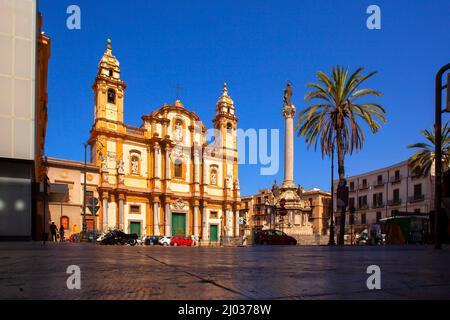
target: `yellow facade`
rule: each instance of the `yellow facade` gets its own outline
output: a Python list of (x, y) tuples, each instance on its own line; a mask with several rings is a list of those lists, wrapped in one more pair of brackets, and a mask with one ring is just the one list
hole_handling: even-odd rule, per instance
[[(213, 124), (215, 145), (206, 144), (206, 127), (195, 112), (189, 111), (179, 99), (172, 104), (165, 104), (160, 108), (142, 116), (142, 125), (138, 127), (128, 125), (123, 122), (126, 83), (121, 79), (119, 62), (112, 52), (111, 42), (108, 40), (106, 51), (100, 61), (96, 78), (92, 87), (94, 92), (94, 119), (89, 142), (91, 146), (91, 162), (96, 164), (100, 170), (99, 194), (101, 195), (102, 211), (99, 222), (103, 229), (117, 227), (129, 232), (139, 230), (140, 235), (174, 235), (180, 232), (185, 235), (201, 236), (205, 241), (210, 238), (210, 224), (220, 224), (216, 235), (211, 235), (215, 239), (237, 236), (239, 231), (238, 219), (239, 215), (240, 191), (238, 177), (236, 130), (237, 118), (234, 112), (234, 102), (228, 94), (226, 83), (216, 106)], [(211, 210), (217, 212), (217, 218), (210, 219), (208, 215)], [(176, 230), (172, 228), (175, 223)]]

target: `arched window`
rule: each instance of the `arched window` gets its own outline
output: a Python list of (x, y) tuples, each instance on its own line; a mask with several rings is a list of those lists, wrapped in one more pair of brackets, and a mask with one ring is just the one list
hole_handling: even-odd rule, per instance
[(109, 70), (109, 76), (112, 77), (113, 75), (113, 70)]
[(114, 89), (108, 89), (107, 94), (107, 99), (108, 103), (116, 104), (115, 103), (116, 94)]
[(177, 159), (174, 164), (174, 177), (177, 178), (183, 178), (183, 165), (181, 160)]
[(66, 216), (62, 216), (60, 219), (60, 227), (61, 225), (64, 229), (65, 230), (69, 229), (69, 218)]
[(226, 126), (227, 132), (227, 133), (231, 133), (232, 131), (232, 125), (229, 121)]

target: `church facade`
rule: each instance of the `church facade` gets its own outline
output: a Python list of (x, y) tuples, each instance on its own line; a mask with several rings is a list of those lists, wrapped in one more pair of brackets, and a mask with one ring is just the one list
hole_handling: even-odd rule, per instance
[(98, 190), (100, 208), (98, 222), (102, 229), (117, 228), (142, 235), (187, 235), (201, 236), (202, 240), (217, 241), (223, 237), (233, 237), (239, 235), (239, 216), (240, 196), (236, 132), (238, 119), (235, 114), (234, 102), (228, 94), (228, 90), (225, 83), (216, 105), (213, 123), (213, 142), (207, 144), (207, 129), (196, 113), (188, 110), (178, 98), (173, 104), (163, 104), (160, 108), (142, 116), (142, 125), (138, 127), (124, 124), (126, 85), (121, 77), (119, 60), (112, 54), (110, 39), (107, 48), (99, 63), (97, 75), (92, 87), (94, 94), (94, 121), (90, 134), (91, 160), (99, 169), (100, 176)]

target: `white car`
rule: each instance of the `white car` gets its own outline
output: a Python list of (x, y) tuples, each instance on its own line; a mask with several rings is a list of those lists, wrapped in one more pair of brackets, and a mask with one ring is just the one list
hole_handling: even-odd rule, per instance
[(158, 243), (161, 245), (166, 246), (170, 246), (171, 238), (173, 237), (169, 236), (164, 236), (160, 239), (159, 239)]

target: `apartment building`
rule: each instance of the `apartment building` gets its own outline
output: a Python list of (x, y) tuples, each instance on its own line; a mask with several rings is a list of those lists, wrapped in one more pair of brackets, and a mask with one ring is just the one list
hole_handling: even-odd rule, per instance
[[(378, 221), (383, 218), (397, 215), (401, 213), (413, 214), (416, 213), (429, 213), (433, 208), (433, 186), (434, 176), (430, 174), (425, 177), (410, 171), (407, 160), (388, 167), (353, 176), (347, 177), (347, 185), (349, 188), (349, 204), (347, 208), (346, 223), (347, 226), (356, 225), (367, 226)], [(336, 208), (336, 191), (334, 197), (334, 209), (337, 217), (340, 214)], [(334, 187), (337, 191), (338, 180), (334, 180)]]

